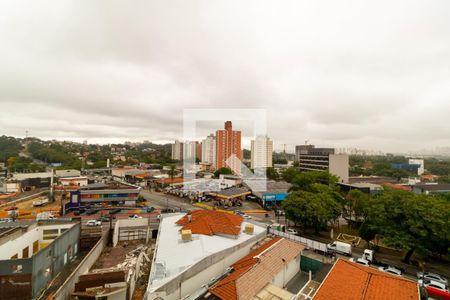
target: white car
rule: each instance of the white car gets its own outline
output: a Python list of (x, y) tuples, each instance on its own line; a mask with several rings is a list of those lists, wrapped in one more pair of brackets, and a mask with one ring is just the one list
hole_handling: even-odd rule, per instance
[(250, 216), (246, 214), (242, 215), (242, 217), (246, 220), (252, 219), (251, 218), (251, 216)]
[(448, 285), (448, 280), (439, 274), (428, 272), (421, 273), (423, 272), (417, 272), (417, 278), (422, 279), (427, 279), (444, 283), (446, 285)]
[(97, 226), (101, 226), (102, 222), (99, 220), (89, 220), (86, 224), (87, 226), (92, 227)]
[(293, 229), (289, 228), (286, 232), (290, 234), (298, 235), (298, 231), (297, 231)]
[(400, 276), (402, 275), (402, 271), (392, 266), (387, 266), (385, 267), (379, 267), (378, 270), (388, 273), (393, 275)]
[(433, 280), (425, 279), (419, 279), (418, 282), (419, 286), (431, 287), (448, 293), (449, 292), (448, 287), (447, 285), (441, 282)]
[(353, 258), (353, 257), (349, 259), (349, 261), (357, 263), (365, 266), (369, 266), (369, 261), (366, 260), (361, 258)]
[(129, 218), (132, 219), (142, 219), (142, 216), (139, 216), (135, 214), (135, 215), (130, 216)]

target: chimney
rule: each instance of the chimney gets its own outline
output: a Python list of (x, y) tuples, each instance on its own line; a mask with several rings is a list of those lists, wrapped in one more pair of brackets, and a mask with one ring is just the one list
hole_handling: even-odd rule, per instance
[(226, 121), (225, 124), (225, 130), (227, 130), (231, 131), (232, 129), (232, 122), (230, 121)]
[(192, 231), (190, 230), (181, 230), (182, 241), (185, 242), (193, 241), (192, 240)]
[(250, 235), (252, 235), (254, 232), (254, 225), (252, 224), (246, 224), (245, 227), (244, 232)]

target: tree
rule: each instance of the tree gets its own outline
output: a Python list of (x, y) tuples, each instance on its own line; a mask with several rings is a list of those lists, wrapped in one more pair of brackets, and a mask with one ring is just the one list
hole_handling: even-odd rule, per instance
[(447, 254), (448, 249), (433, 246), (437, 240), (439, 245), (450, 244), (449, 228), (450, 203), (444, 199), (440, 197), (425, 195), (418, 195), (407, 192), (390, 190), (386, 190), (371, 198), (369, 202), (368, 214), (366, 220), (371, 226), (381, 237), (386, 245), (404, 249), (407, 251), (404, 260), (407, 264), (415, 251), (425, 254), (439, 250), (443, 254)]
[(315, 171), (306, 171), (298, 172), (291, 180), (292, 186), (291, 190), (318, 191), (316, 190), (321, 187), (317, 185), (329, 186), (334, 188), (336, 185), (337, 177), (327, 172)]
[(373, 225), (372, 225), (367, 221), (365, 221), (360, 227), (358, 231), (359, 236), (364, 240), (365, 240), (367, 244), (369, 247), (370, 249), (370, 241), (374, 239), (375, 238), (377, 233), (376, 229), (374, 229)]
[(292, 167), (290, 167), (283, 171), (281, 176), (285, 181), (291, 183), (294, 178), (296, 175), (300, 173), (300, 170), (298, 168)]
[(170, 164), (170, 169), (168, 173), (171, 179), (172, 184), (173, 183), (174, 177), (175, 177), (177, 173), (176, 167), (173, 163), (171, 166)]
[(346, 205), (347, 210), (350, 216), (350, 218), (357, 222), (364, 219), (367, 215), (368, 211), (369, 199), (369, 195), (360, 191), (361, 190), (354, 189), (349, 191), (345, 198), (347, 200)]
[(266, 176), (268, 179), (275, 180), (279, 180), (279, 175), (277, 171), (272, 167), (270, 167), (266, 169)]
[(222, 167), (220, 168), (214, 172), (214, 177), (218, 178), (221, 174), (227, 175), (232, 174), (232, 170), (230, 168)]
[(290, 193), (284, 201), (282, 205), (288, 219), (291, 220), (297, 224), (302, 224), (303, 229), (312, 228), (317, 232), (326, 226), (327, 222), (334, 220), (341, 214), (341, 207), (340, 203), (336, 201), (330, 193), (324, 192), (315, 193), (303, 191), (295, 191)]

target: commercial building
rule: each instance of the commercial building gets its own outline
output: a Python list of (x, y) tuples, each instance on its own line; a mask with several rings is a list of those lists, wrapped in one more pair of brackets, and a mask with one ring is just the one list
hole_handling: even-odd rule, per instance
[[(232, 122), (230, 121), (225, 122), (224, 130), (216, 130), (216, 168), (219, 169), (223, 167), (228, 167), (232, 169), (236, 174), (240, 174), (241, 170), (240, 161), (242, 161), (243, 157), (241, 146), (241, 131), (236, 131), (232, 130)], [(234, 154), (239, 161), (234, 160), (229, 163), (232, 165), (229, 165), (225, 162)]]
[(414, 165), (418, 165), (417, 172), (417, 173), (419, 176), (423, 174), (425, 172), (424, 163), (424, 159), (418, 158), (410, 158), (409, 160), (409, 164)]
[(206, 137), (207, 138), (202, 141), (202, 153), (201, 162), (205, 164), (209, 164), (213, 167), (215, 166), (216, 160), (216, 137), (212, 134)]
[(429, 194), (446, 193), (450, 193), (450, 184), (417, 184), (412, 186), (412, 191), (417, 194)]
[(260, 202), (263, 207), (267, 208), (270, 206), (279, 206), (283, 200), (285, 200), (288, 195), (289, 189), (291, 188), (292, 184), (282, 181), (276, 181), (270, 180), (268, 181), (260, 182), (261, 186), (259, 186), (257, 181), (253, 182), (251, 186), (253, 187), (252, 194), (256, 196)]
[(346, 183), (338, 183), (338, 187), (339, 185), (342, 192), (348, 192), (355, 189), (360, 191), (369, 195), (374, 195), (382, 191), (383, 189), (384, 188), (380, 185), (371, 183), (352, 183), (354, 184)]
[(339, 300), (344, 299), (367, 300), (400, 300), (404, 299), (413, 300), (420, 300), (418, 283), (399, 276), (395, 276), (375, 269), (345, 260), (338, 259), (320, 286), (312, 300)]
[(198, 210), (193, 212), (189, 215), (183, 214), (175, 214), (166, 216), (161, 219), (152, 266), (149, 277), (146, 299), (150, 300), (157, 299), (181, 299), (189, 295), (194, 299), (207, 291), (208, 285), (213, 283), (228, 272), (228, 266), (232, 265), (244, 256), (248, 255), (257, 242), (266, 236), (266, 229), (243, 221), (242, 217), (223, 212)]
[[(275, 298), (258, 298), (264, 294), (268, 295), (267, 290), (274, 290), (273, 285), (277, 288), (276, 295), (279, 297), (274, 299), (294, 299), (294, 295), (283, 289), (286, 285), (300, 270), (300, 264), (301, 254), (304, 249), (304, 246), (279, 237), (274, 237), (252, 252), (235, 263), (230, 267), (231, 271), (228, 275), (213, 285), (208, 291), (219, 299), (228, 300), (273, 299)], [(279, 298), (284, 293), (287, 297)]]
[(172, 156), (170, 157), (174, 160), (182, 160), (183, 158), (183, 143), (176, 140), (172, 146), (172, 152), (171, 150)]
[(80, 231), (81, 223), (56, 223), (39, 225), (35, 222), (30, 224), (18, 223), (6, 223), (0, 224), (0, 299), (22, 300), (23, 299), (35, 299), (46, 286), (67, 264), (73, 260), (78, 253), (79, 249)]
[(112, 206), (135, 206), (140, 192), (140, 187), (133, 185), (116, 182), (109, 183), (96, 183), (81, 187), (78, 190), (70, 192), (70, 202), (65, 205), (65, 211), (78, 210), (87, 206), (103, 205)]
[(265, 168), (272, 167), (273, 141), (266, 136), (257, 136), (256, 139), (251, 141), (251, 169), (261, 168)]
[(339, 178), (339, 182), (348, 182), (349, 178), (349, 158), (347, 154), (335, 154), (335, 150), (332, 148), (317, 148), (313, 145), (297, 145), (296, 148), (296, 159), (299, 163), (299, 167), (301, 170), (312, 171), (327, 171), (331, 174), (336, 176)]

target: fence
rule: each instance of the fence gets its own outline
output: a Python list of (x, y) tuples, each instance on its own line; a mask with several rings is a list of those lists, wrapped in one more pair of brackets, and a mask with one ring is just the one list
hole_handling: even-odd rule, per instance
[(316, 241), (302, 237), (273, 229), (274, 228), (269, 228), (269, 233), (286, 238), (295, 242), (296, 242), (300, 243), (304, 245), (309, 249), (311, 249), (323, 252), (327, 252), (327, 244)]
[(74, 290), (75, 284), (78, 280), (79, 276), (85, 273), (87, 273), (92, 266), (96, 261), (101, 254), (103, 250), (106, 246), (108, 242), (109, 231), (106, 231), (100, 239), (96, 244), (89, 252), (76, 268), (69, 276), (66, 280), (61, 286), (54, 294), (52, 299), (57, 300), (65, 300), (70, 298), (70, 293)]

